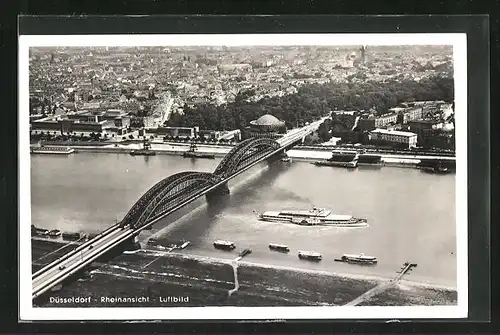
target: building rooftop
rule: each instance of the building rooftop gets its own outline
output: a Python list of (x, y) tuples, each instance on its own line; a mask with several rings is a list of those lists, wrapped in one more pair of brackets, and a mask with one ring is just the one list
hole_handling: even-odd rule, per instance
[(279, 120), (275, 117), (274, 116), (269, 114), (265, 114), (256, 120), (250, 121), (251, 125), (264, 126), (281, 126), (285, 123), (284, 122)]
[(411, 132), (398, 131), (392, 130), (380, 129), (376, 129), (370, 132), (372, 133), (376, 133), (393, 135), (410, 137), (412, 136), (416, 136), (416, 134)]
[(411, 120), (410, 123), (415, 123), (432, 124), (436, 124), (440, 122), (436, 120), (422, 119), (418, 119), (420, 120)]
[(406, 108), (404, 107), (392, 107), (394, 108), (390, 108), (389, 111), (392, 112), (397, 112), (406, 110)]

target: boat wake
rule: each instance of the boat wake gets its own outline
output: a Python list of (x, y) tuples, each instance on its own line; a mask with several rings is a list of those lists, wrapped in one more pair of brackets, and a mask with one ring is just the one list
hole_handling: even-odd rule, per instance
[(207, 203), (205, 203), (195, 208), (176, 220), (168, 225), (155, 232), (148, 236), (143, 236), (145, 237), (141, 238), (141, 242), (144, 242), (151, 238), (159, 238), (164, 235), (165, 235), (175, 228), (182, 224), (191, 216), (202, 210), (207, 208)]

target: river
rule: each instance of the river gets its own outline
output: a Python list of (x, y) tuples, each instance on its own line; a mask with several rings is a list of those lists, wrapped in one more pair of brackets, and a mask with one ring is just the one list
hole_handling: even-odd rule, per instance
[[(375, 168), (360, 167), (355, 170), (315, 166), (307, 162), (294, 162), (290, 164), (279, 162), (272, 165), (260, 164), (230, 182), (231, 194), (208, 203), (202, 198), (176, 215), (162, 219), (153, 230), (141, 233), (140, 240), (144, 245), (149, 237), (190, 240), (191, 245), (184, 251), (195, 255), (234, 258), (235, 254), (214, 250), (212, 244), (215, 239), (227, 239), (235, 242), (239, 250), (249, 247), (253, 252), (244, 259), (250, 262), (392, 278), (405, 261), (411, 261), (419, 265), (406, 280), (456, 287), (455, 174), (441, 175), (424, 173), (417, 169), (391, 167)], [(156, 182), (172, 174), (186, 170), (212, 172), (220, 160), (187, 159), (177, 156), (134, 157), (124, 154), (78, 153), (69, 156), (31, 155), (31, 175), (32, 223), (39, 227), (68, 231), (93, 233), (101, 231), (123, 217), (136, 200)], [(313, 206), (324, 207), (337, 214), (347, 214), (368, 219), (369, 228), (307, 227), (258, 221), (255, 212), (280, 209), (308, 209)], [(378, 266), (362, 267), (332, 261), (344, 253), (362, 253), (379, 257)], [(317, 263), (299, 261), (296, 250), (308, 250), (320, 252), (324, 261)], [(288, 255), (269, 251), (268, 243), (286, 244), (292, 249)]]

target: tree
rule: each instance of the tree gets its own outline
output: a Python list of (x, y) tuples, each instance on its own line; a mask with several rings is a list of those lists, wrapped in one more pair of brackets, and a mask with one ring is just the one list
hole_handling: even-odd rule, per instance
[[(210, 104), (199, 104), (192, 107), (184, 105), (184, 114), (173, 113), (166, 125), (171, 126), (198, 126), (203, 129), (223, 130), (228, 129), (244, 129), (252, 121), (264, 114), (269, 113), (284, 121), (289, 128), (301, 123), (310, 122), (317, 119), (332, 110), (368, 110), (373, 107), (379, 112), (384, 113), (390, 108), (401, 102), (411, 99), (420, 100), (439, 100), (452, 101), (454, 96), (453, 87), (453, 79), (451, 75), (447, 77), (437, 76), (416, 82), (412, 80), (401, 81), (395, 80), (382, 84), (378, 82), (310, 84), (301, 86), (296, 94), (292, 94), (281, 97), (264, 98), (257, 102), (250, 102), (246, 100), (255, 93), (249, 90), (239, 92), (234, 102), (219, 106), (214, 106)], [(347, 120), (341, 120), (340, 124), (348, 128)]]
[(318, 131), (317, 131), (319, 139), (323, 142), (325, 142), (329, 141), (332, 136), (329, 131), (330, 127), (328, 126), (330, 126), (329, 122), (324, 122), (318, 127)]

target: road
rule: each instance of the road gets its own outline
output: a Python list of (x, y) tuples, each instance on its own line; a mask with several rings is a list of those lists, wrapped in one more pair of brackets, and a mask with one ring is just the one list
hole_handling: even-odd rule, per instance
[(133, 231), (129, 229), (114, 228), (116, 229), (109, 231), (109, 233), (89, 245), (84, 249), (70, 256), (33, 279), (32, 284), (32, 289), (33, 297), (40, 295), (48, 289), (52, 283), (77, 271), (82, 267), (101, 255), (103, 250), (107, 249), (111, 245), (122, 241), (127, 235), (131, 235)]
[(319, 120), (314, 122), (313, 122), (305, 127), (294, 129), (290, 131), (283, 137), (277, 140), (277, 141), (280, 145), (285, 146), (295, 141), (299, 138), (303, 136), (305, 136), (317, 130), (320, 124), (324, 122), (328, 117), (324, 117)]
[(160, 107), (160, 109), (163, 109), (160, 121), (159, 126), (163, 126), (164, 123), (169, 120), (171, 112), (171, 109), (173, 105), (174, 99), (169, 96), (166, 96)]

